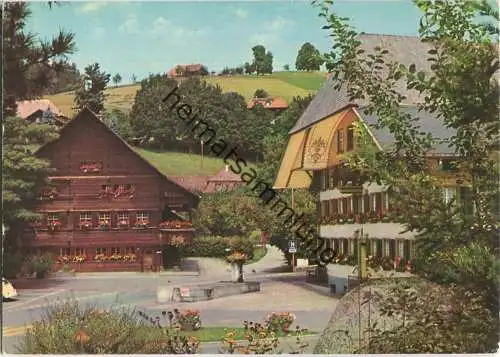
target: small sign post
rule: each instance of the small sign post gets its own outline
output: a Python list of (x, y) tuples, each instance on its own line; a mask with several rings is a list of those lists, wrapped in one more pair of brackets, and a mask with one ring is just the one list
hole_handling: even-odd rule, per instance
[(297, 252), (296, 245), (295, 241), (293, 240), (289, 240), (288, 245), (288, 252), (291, 253), (292, 253), (292, 272), (295, 272), (295, 253)]

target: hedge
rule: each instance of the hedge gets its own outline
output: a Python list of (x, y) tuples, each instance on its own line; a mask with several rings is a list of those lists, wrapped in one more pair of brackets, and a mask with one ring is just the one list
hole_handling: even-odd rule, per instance
[(213, 236), (200, 236), (193, 239), (193, 243), (186, 246), (181, 247), (181, 254), (185, 257), (225, 257), (230, 253), (225, 249), (231, 249), (241, 251), (247, 254), (250, 260), (253, 256), (253, 242), (248, 238), (236, 236), (231, 237)]

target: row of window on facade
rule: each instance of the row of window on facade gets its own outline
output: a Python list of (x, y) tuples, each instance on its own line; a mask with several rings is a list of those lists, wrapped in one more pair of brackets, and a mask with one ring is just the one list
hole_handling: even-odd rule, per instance
[(389, 212), (389, 197), (387, 192), (383, 192), (381, 193), (377, 193), (366, 195), (353, 195), (340, 198), (323, 201), (321, 201), (321, 217), (337, 214), (341, 214), (354, 213), (354, 214), (372, 212)]
[[(134, 215), (132, 212), (119, 212), (115, 213), (109, 212), (99, 212), (95, 213), (89, 212), (80, 212), (79, 215), (79, 221), (80, 225), (85, 224), (92, 224), (96, 221), (100, 224), (112, 225), (113, 221), (120, 225), (129, 225), (131, 222)], [(61, 213), (56, 212), (52, 212), (47, 214), (47, 223), (49, 226), (58, 225), (62, 225), (62, 217)], [(135, 221), (140, 223), (149, 224), (151, 215), (151, 213), (147, 211), (139, 211), (135, 213)]]
[(118, 247), (105, 248), (101, 247), (93, 248), (73, 248), (67, 247), (59, 249), (59, 256), (85, 256), (94, 254), (99, 255), (106, 255), (135, 254), (136, 254), (139, 248), (131, 247), (126, 247), (122, 248)]
[[(366, 255), (376, 257), (389, 257), (393, 259), (399, 256), (409, 261), (415, 257), (415, 241), (411, 240), (381, 239), (374, 238), (368, 240), (366, 244)], [(337, 252), (337, 254), (346, 256), (350, 255), (357, 256), (358, 246), (356, 239), (338, 238), (328, 238), (326, 241), (326, 246)]]

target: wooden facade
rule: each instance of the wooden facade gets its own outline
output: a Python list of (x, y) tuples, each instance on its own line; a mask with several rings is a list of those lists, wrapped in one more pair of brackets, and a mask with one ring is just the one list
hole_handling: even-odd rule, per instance
[(41, 195), (37, 210), (43, 214), (43, 219), (35, 224), (33, 239), (26, 242), (26, 248), (36, 253), (49, 252), (57, 256), (59, 263), (73, 265), (79, 271), (106, 270), (154, 270), (169, 263), (164, 261), (165, 251), (170, 247), (189, 242), (195, 232), (189, 221), (183, 221), (177, 213), (184, 212), (189, 216), (192, 209), (196, 207), (199, 197), (170, 180), (134, 151), (129, 145), (113, 132), (88, 109), (83, 109), (71, 122), (61, 129), (59, 139), (42, 147), (35, 155), (49, 160), (55, 172), (49, 179), (50, 185)]

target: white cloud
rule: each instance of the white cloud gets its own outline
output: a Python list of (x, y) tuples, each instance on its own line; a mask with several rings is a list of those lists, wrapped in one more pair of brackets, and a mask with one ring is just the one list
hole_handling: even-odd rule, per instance
[(270, 46), (279, 42), (281, 38), (281, 33), (286, 27), (290, 27), (294, 25), (294, 22), (288, 19), (279, 16), (274, 19), (266, 22), (260, 27), (264, 30), (253, 34), (249, 37), (249, 41), (252, 45), (261, 44), (266, 46)]
[(235, 10), (235, 15), (240, 18), (246, 18), (248, 14), (248, 12), (240, 8), (239, 8)]
[(119, 31), (123, 33), (130, 34), (140, 34), (139, 23), (135, 15), (132, 15), (119, 26)]
[(149, 31), (150, 36), (160, 39), (163, 43), (173, 45), (185, 45), (187, 41), (192, 41), (201, 38), (211, 31), (209, 28), (200, 29), (196, 29), (186, 28), (175, 24), (171, 21), (160, 16), (154, 20)]
[(81, 12), (88, 13), (97, 11), (104, 7), (108, 5), (109, 3), (105, 1), (101, 1), (97, 2), (89, 2), (85, 3), (78, 8), (79, 11)]

